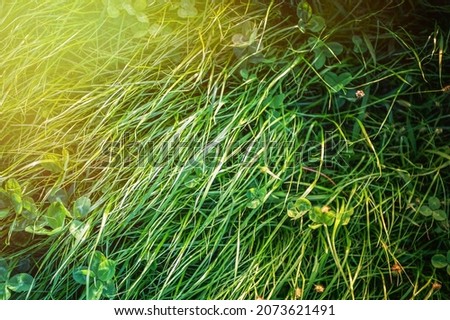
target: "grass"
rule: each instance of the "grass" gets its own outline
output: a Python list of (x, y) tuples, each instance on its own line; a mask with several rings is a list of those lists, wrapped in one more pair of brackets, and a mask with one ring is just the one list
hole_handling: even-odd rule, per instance
[[(123, 11), (118, 19), (109, 17), (104, 5), (82, 1), (2, 2), (2, 80), (0, 160), (0, 180), (17, 179), (43, 212), (59, 189), (68, 194), (66, 206), (86, 194), (93, 203), (82, 238), (75, 239), (67, 228), (52, 236), (41, 236), (13, 229), (14, 214), (1, 220), (1, 256), (18, 269), (24, 260), (31, 265), (23, 270), (35, 276), (33, 286), (24, 293), (14, 293), (12, 298), (45, 299), (86, 299), (85, 286), (73, 281), (74, 268), (92, 265), (96, 249), (117, 263), (114, 278), (117, 299), (370, 299), (449, 299), (449, 275), (431, 265), (431, 256), (450, 250), (448, 216), (449, 117), (448, 74), (448, 30), (430, 22), (418, 33), (412, 21), (391, 21), (392, 9), (420, 21), (419, 10), (431, 10), (429, 2), (388, 4), (380, 8), (364, 3), (323, 1), (311, 9), (326, 20), (325, 30), (300, 32), (295, 4), (242, 4), (206, 1), (197, 3), (198, 15), (187, 19), (179, 18), (170, 6), (159, 1), (145, 10), (150, 24), (141, 26), (135, 17)], [(332, 224), (313, 229), (309, 212), (294, 221), (287, 214), (289, 206), (299, 198), (306, 198), (315, 206), (339, 212), (354, 212), (346, 226), (336, 218)], [(441, 222), (419, 212), (430, 196), (437, 196), (448, 217)], [(143, 28), (154, 28), (144, 36), (139, 35)]]

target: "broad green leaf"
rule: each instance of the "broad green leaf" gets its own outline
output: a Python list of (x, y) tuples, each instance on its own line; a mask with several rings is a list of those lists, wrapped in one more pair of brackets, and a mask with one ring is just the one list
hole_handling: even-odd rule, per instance
[(22, 197), (19, 193), (13, 192), (10, 195), (10, 199), (12, 206), (14, 210), (17, 214), (21, 214), (23, 207)]
[(314, 206), (310, 212), (310, 219), (317, 224), (320, 224), (330, 226), (334, 223), (335, 217), (335, 213), (332, 211), (325, 211), (321, 208), (317, 206)]
[(25, 292), (30, 290), (32, 286), (34, 279), (32, 276), (26, 273), (19, 273), (12, 277), (7, 281), (7, 287), (11, 290), (15, 292)]
[(116, 262), (112, 260), (108, 259), (103, 261), (99, 264), (97, 275), (98, 279), (105, 282), (108, 281), (112, 280), (115, 274)]
[(52, 190), (51, 194), (49, 195), (48, 200), (50, 202), (54, 202), (58, 201), (64, 204), (65, 206), (68, 205), (69, 200), (69, 196), (66, 190), (64, 189), (58, 189), (56, 190)]
[(70, 224), (69, 228), (69, 232), (74, 236), (77, 241), (80, 241), (85, 240), (87, 234), (88, 228), (88, 226), (84, 223), (78, 220), (73, 220)]
[(64, 226), (65, 218), (66, 216), (70, 217), (70, 213), (69, 212), (61, 202), (53, 202), (49, 207), (46, 212), (45, 216), (49, 227), (53, 229), (61, 228)]
[(195, 7), (194, 1), (190, 0), (180, 0), (180, 4), (177, 13), (180, 18), (189, 18), (194, 17), (198, 14), (198, 10)]
[(91, 208), (91, 202), (89, 198), (85, 196), (82, 196), (75, 201), (73, 205), (73, 217), (77, 219), (82, 219), (86, 217), (89, 212)]
[(38, 211), (33, 199), (31, 197), (25, 196), (27, 197), (23, 197), (22, 201), (23, 207), (22, 216), (29, 220), (32, 220), (38, 217)]
[(325, 27), (326, 26), (325, 19), (320, 16), (316, 15), (312, 15), (312, 16), (307, 25), (307, 27), (311, 32), (316, 33), (317, 33), (323, 30)]
[(309, 216), (312, 221), (316, 223), (321, 223), (321, 221), (320, 217), (322, 213), (321, 208), (316, 206), (315, 205), (309, 213)]
[(334, 211), (329, 211), (327, 212), (323, 212), (322, 215), (322, 220), (324, 224), (328, 226), (332, 226), (334, 223), (335, 219), (335, 215)]
[(420, 214), (427, 217), (432, 215), (433, 213), (433, 212), (430, 207), (429, 207), (425, 205), (423, 205), (419, 210)]
[(441, 209), (437, 210), (436, 210), (432, 212), (433, 217), (436, 221), (440, 221), (440, 222), (448, 220), (447, 219), (447, 215), (445, 211)]
[(91, 281), (96, 277), (95, 273), (87, 267), (83, 266), (75, 268), (72, 272), (72, 276), (74, 280), (78, 283), (83, 285), (87, 284), (88, 280)]
[(24, 230), (29, 233), (31, 233), (37, 235), (42, 235), (51, 236), (55, 234), (57, 234), (63, 230), (63, 228), (58, 228), (51, 230), (46, 229), (42, 226), (38, 225), (33, 225), (31, 226), (26, 226)]
[(253, 200), (252, 200), (247, 203), (246, 207), (250, 209), (255, 209), (259, 207), (262, 203), (261, 200), (257, 199)]
[(17, 232), (24, 231), (27, 225), (28, 226), (30, 223), (30, 221), (28, 221), (25, 219), (16, 218), (12, 223), (10, 227), (10, 230)]
[(11, 296), (11, 294), (8, 288), (7, 287), (6, 283), (0, 283), (0, 300), (9, 300)]
[(116, 283), (112, 280), (105, 282), (103, 288), (103, 295), (109, 298), (115, 298), (113, 297), (117, 294), (117, 290)]
[(312, 207), (311, 203), (308, 199), (304, 198), (298, 198), (295, 203), (295, 205), (298, 209), (300, 211), (305, 213), (312, 209)]
[(338, 75), (333, 72), (328, 72), (324, 75), (324, 79), (329, 86), (331, 87), (332, 91), (336, 93), (345, 88), (345, 86), (349, 84), (352, 80), (352, 76), (350, 73), (346, 72), (342, 73), (343, 74)]
[(133, 4), (134, 7), (136, 11), (142, 11), (146, 9), (147, 5), (147, 0), (135, 0)]
[(4, 259), (0, 259), (0, 283), (5, 282), (7, 280), (9, 271), (8, 269), (8, 265)]
[(271, 102), (272, 106), (273, 107), (278, 108), (282, 108), (284, 105), (284, 100), (286, 97), (286, 95), (284, 94), (279, 94), (274, 96)]
[(445, 256), (442, 254), (435, 254), (432, 258), (431, 260), (432, 264), (435, 268), (444, 268), (448, 265), (446, 256)]
[(247, 70), (248, 69), (241, 69), (240, 72), (241, 77), (242, 75), (243, 80), (247, 80), (249, 78), (249, 74)]
[(145, 24), (147, 30), (144, 31), (148, 32), (148, 28), (149, 20), (146, 14), (142, 13), (136, 13), (136, 19), (141, 23)]
[(348, 225), (349, 222), (354, 212), (354, 209), (352, 208), (349, 209), (343, 212), (341, 219), (342, 223), (342, 225)]
[(344, 48), (340, 43), (336, 42), (329, 42), (331, 43), (327, 43), (328, 52), (327, 56), (331, 57), (340, 55), (343, 51)]
[(178, 16), (181, 18), (190, 18), (194, 17), (198, 15), (198, 10), (193, 6), (189, 7), (180, 7), (177, 11)]
[(98, 300), (101, 298), (103, 291), (104, 284), (100, 281), (98, 281), (89, 285), (89, 286), (86, 290), (86, 299), (89, 300)]
[(108, 16), (112, 18), (116, 18), (120, 16), (120, 9), (115, 6), (116, 5), (110, 4), (107, 7), (107, 12)]
[(106, 261), (107, 259), (102, 252), (99, 251), (95, 251), (92, 261), (90, 265), (90, 269), (92, 270), (96, 273), (98, 272), (99, 266), (102, 262)]
[(194, 188), (199, 185), (200, 181), (201, 180), (197, 177), (193, 175), (192, 175), (188, 177), (186, 183), (185, 181), (184, 186), (191, 189)]
[(64, 171), (64, 164), (61, 158), (61, 156), (58, 156), (54, 154), (45, 154), (42, 158), (41, 162), (40, 162), (42, 166), (43, 167), (50, 172), (58, 174)]
[(19, 195), (23, 194), (22, 193), (22, 190), (20, 185), (16, 179), (12, 178), (7, 180), (4, 186), (4, 189), (9, 193), (15, 193)]
[(134, 38), (141, 38), (147, 35), (148, 31), (149, 30), (144, 29), (140, 29), (135, 31), (134, 30), (133, 37)]
[(0, 219), (3, 219), (7, 217), (7, 215), (8, 217), (10, 213), (10, 209), (8, 208), (2, 208), (4, 209), (0, 209)]
[(354, 45), (353, 50), (356, 53), (363, 53), (367, 52), (367, 48), (364, 43), (362, 38), (360, 36), (356, 35), (355, 34), (352, 38), (352, 41)]
[(254, 209), (258, 208), (259, 206), (263, 204), (264, 197), (266, 196), (267, 192), (267, 191), (264, 187), (262, 188), (251, 188), (247, 191), (246, 195), (248, 200), (249, 200), (247, 204), (247, 208)]
[(439, 209), (441, 205), (440, 200), (436, 197), (433, 196), (428, 199), (428, 204), (431, 210), (437, 210)]
[(121, 3), (122, 3), (122, 7), (129, 15), (134, 16), (136, 13), (135, 9), (131, 3), (131, 0), (122, 0)]
[(314, 223), (315, 224), (310, 224), (309, 227), (310, 228), (314, 230), (319, 228), (323, 225), (322, 224), (318, 224)]
[(447, 262), (450, 266), (450, 250), (448, 250), (447, 253)]
[(321, 50), (315, 53), (315, 57), (313, 65), (316, 69), (320, 69), (324, 66), (326, 61), (326, 57), (324, 53)]
[(299, 26), (301, 22), (303, 26), (304, 25), (311, 19), (312, 15), (312, 9), (308, 2), (303, 0), (299, 2), (297, 6), (297, 16), (299, 19)]
[(249, 46), (249, 45), (248, 41), (244, 35), (240, 33), (236, 33), (235, 35), (234, 33), (231, 39), (233, 43), (233, 47), (245, 47)]
[(447, 266), (446, 270), (448, 275), (450, 275), (450, 264), (448, 265)]
[(301, 218), (302, 214), (299, 212), (297, 208), (293, 202), (289, 202), (287, 206), (287, 215), (291, 218), (295, 220)]

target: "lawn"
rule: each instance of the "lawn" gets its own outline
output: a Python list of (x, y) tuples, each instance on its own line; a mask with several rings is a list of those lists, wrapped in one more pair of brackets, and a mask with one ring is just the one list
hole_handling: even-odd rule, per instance
[(63, 0), (17, 1), (7, 0), (0, 3), (0, 254), (0, 299), (450, 299), (450, 105), (449, 6), (435, 1), (386, 1), (381, 4), (354, 0), (291, 1), (135, 0)]

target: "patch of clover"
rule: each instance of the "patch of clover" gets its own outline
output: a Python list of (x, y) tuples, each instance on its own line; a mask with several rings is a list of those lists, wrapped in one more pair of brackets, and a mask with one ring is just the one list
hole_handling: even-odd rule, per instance
[(126, 18), (127, 22), (130, 26), (133, 33), (133, 37), (137, 38), (145, 36), (148, 32), (149, 26), (149, 20), (145, 12), (147, 5), (147, 0), (102, 0), (106, 8), (107, 15), (111, 18), (116, 19), (120, 17)]
[(240, 32), (234, 33), (231, 39), (234, 53), (237, 58), (243, 58), (248, 57), (248, 61), (255, 64), (260, 62), (264, 60), (264, 57), (261, 51), (263, 48), (262, 42), (258, 40), (258, 29), (255, 23), (249, 22), (251, 21), (247, 21), (242, 24)]

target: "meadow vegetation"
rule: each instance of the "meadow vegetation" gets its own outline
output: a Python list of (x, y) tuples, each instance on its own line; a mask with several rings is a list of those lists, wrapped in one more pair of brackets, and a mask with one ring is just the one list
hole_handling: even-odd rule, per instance
[(424, 1), (309, 1), (109, 0), (99, 1), (77, 0), (7, 1), (0, 2), (0, 88), (0, 299), (450, 299), (450, 245), (449, 222), (450, 193), (449, 25), (442, 16), (450, 14), (450, 7)]

